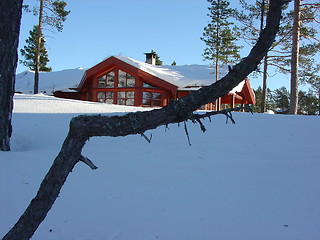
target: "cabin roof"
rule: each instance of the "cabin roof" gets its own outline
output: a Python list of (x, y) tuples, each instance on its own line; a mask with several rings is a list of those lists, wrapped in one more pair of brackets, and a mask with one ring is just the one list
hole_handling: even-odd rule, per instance
[[(79, 85), (80, 89), (86, 78), (90, 77), (95, 71), (100, 70), (103, 66), (107, 66), (107, 63), (113, 60), (118, 60), (133, 67), (149, 74), (165, 81), (179, 88), (191, 87), (192, 86), (196, 87), (210, 85), (215, 81), (214, 76), (214, 69), (208, 65), (198, 65), (194, 64), (190, 65), (183, 65), (179, 66), (165, 65), (160, 66), (158, 65), (153, 65), (124, 56), (112, 56), (94, 66), (86, 71), (83, 77), (82, 81)], [(227, 72), (226, 68), (221, 68), (219, 75), (224, 76)]]
[[(195, 65), (197, 64), (189, 65), (176, 66), (168, 65), (153, 65), (133, 59), (128, 57), (122, 56), (114, 56), (118, 59), (145, 72), (164, 80), (180, 88), (189, 87), (193, 86), (196, 87), (208, 85), (212, 84), (215, 80), (214, 79), (214, 69), (208, 65)], [(222, 68), (220, 71), (220, 76), (224, 76), (227, 72), (226, 68)]]
[[(197, 64), (176, 66), (170, 65), (153, 65), (133, 59), (129, 57), (123, 56), (112, 56), (94, 66), (86, 71), (83, 77), (81, 82), (78, 87), (78, 90), (83, 85), (87, 78), (91, 75), (107, 66), (109, 62), (113, 60), (120, 61), (133, 67), (149, 74), (167, 82), (177, 87), (179, 91), (194, 91), (200, 89), (201, 86), (206, 86), (210, 85), (215, 81), (214, 77), (215, 71), (213, 68), (208, 65), (195, 65)], [(230, 91), (231, 95), (237, 92), (241, 92), (245, 83), (244, 79), (240, 84)], [(227, 72), (227, 67), (223, 67), (219, 72), (219, 76), (224, 76)]]

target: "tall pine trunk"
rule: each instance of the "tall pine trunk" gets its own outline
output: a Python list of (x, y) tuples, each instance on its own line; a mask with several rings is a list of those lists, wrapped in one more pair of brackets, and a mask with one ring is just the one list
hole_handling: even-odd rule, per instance
[[(219, 79), (219, 59), (220, 58), (216, 57), (215, 66), (215, 81), (216, 83)], [(215, 109), (216, 111), (220, 111), (221, 107), (221, 99), (220, 96), (217, 100), (216, 98), (215, 105)], [(218, 50), (217, 51), (218, 53)]]
[(292, 114), (297, 114), (298, 104), (298, 78), (299, 56), (299, 48), (300, 26), (300, 0), (294, 0), (294, 20), (293, 27), (292, 46), (291, 67), (291, 78), (290, 99), (290, 104), (289, 113)]
[[(267, 93), (267, 75), (268, 61), (267, 63), (268, 58), (268, 54), (266, 54), (264, 58), (263, 78), (262, 89), (262, 93), (261, 108), (260, 112), (262, 113), (266, 112)], [(264, 27), (264, 23), (265, 7), (265, 0), (262, 0), (261, 3), (261, 10), (260, 29), (260, 36), (262, 32)]]
[(10, 139), (12, 131), (11, 121), (13, 106), (13, 101), (15, 78), (15, 73), (17, 65), (17, 50), (19, 38), (20, 25), (22, 10), (22, 4), (23, 0), (1, 0), (0, 3), (0, 151), (10, 151)]
[(43, 7), (43, 0), (40, 0), (39, 17), (38, 27), (37, 38), (37, 43), (35, 57), (35, 67), (34, 86), (34, 94), (37, 94), (39, 90), (39, 74), (40, 56), (41, 41), (42, 31), (42, 25)]
[(318, 91), (318, 114), (320, 117), (320, 88)]
[(262, 113), (266, 112), (267, 94), (267, 77), (268, 61), (267, 57), (268, 59), (267, 53), (264, 58), (264, 67), (263, 76), (262, 93), (261, 110), (260, 112)]

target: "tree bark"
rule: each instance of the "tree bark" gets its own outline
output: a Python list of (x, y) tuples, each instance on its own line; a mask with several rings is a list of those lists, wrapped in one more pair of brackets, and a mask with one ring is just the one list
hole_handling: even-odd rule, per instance
[(77, 162), (82, 158), (81, 153), (83, 147), (89, 138), (95, 136), (124, 136), (132, 134), (143, 134), (146, 130), (153, 129), (161, 125), (185, 121), (188, 119), (193, 119), (193, 112), (203, 105), (213, 101), (219, 97), (226, 94), (243, 80), (250, 73), (255, 70), (273, 42), (278, 29), (281, 16), (281, 7), (284, 1), (280, 0), (271, 0), (269, 15), (266, 28), (248, 56), (242, 59), (240, 63), (234, 66), (225, 77), (210, 86), (201, 88), (199, 91), (192, 93), (181, 99), (172, 101), (166, 106), (162, 108), (146, 112), (142, 112), (130, 113), (123, 116), (114, 116), (110, 117), (98, 115), (92, 116), (88, 116), (84, 115), (73, 118), (70, 123), (69, 133), (63, 144), (61, 150), (41, 184), (37, 194), (21, 217), (11, 230), (4, 236), (3, 240), (23, 240), (30, 239), (51, 208), (69, 174)]
[[(268, 56), (267, 52), (264, 58), (263, 78), (262, 89), (262, 97), (260, 113), (265, 113), (266, 111), (266, 103), (267, 95), (266, 97), (267, 91), (267, 73), (268, 61), (267, 63), (268, 57)], [(262, 0), (261, 5), (261, 10), (260, 29), (260, 34), (262, 33), (264, 24), (265, 8), (265, 0)]]
[(291, 66), (291, 77), (290, 98), (290, 102), (289, 113), (292, 114), (297, 114), (298, 106), (298, 78), (299, 56), (299, 49), (300, 27), (300, 0), (294, 0), (294, 21), (293, 25), (292, 44)]
[(268, 73), (267, 75), (268, 67), (268, 54), (266, 54), (264, 60), (264, 65), (263, 76), (262, 93), (261, 112), (260, 110), (261, 113), (265, 113), (267, 109), (266, 110), (267, 96), (267, 81)]
[[(219, 76), (219, 59), (217, 55), (215, 62), (215, 81), (217, 82), (219, 79), (218, 80)], [(221, 107), (221, 98), (217, 98), (215, 101), (215, 109), (216, 111), (220, 111)], [(218, 53), (215, 54), (218, 55)]]
[(17, 54), (17, 50), (19, 38), (20, 25), (22, 10), (22, 0), (1, 0), (0, 3), (0, 151), (10, 151), (10, 139), (12, 131), (11, 120), (12, 116), (15, 74), (18, 59)]
[(320, 117), (320, 88), (318, 91), (318, 114)]
[(41, 41), (42, 31), (42, 25), (43, 7), (43, 0), (40, 0), (39, 15), (38, 27), (37, 38), (37, 43), (35, 57), (35, 66), (34, 85), (34, 94), (37, 94), (39, 91), (39, 74), (40, 56)]

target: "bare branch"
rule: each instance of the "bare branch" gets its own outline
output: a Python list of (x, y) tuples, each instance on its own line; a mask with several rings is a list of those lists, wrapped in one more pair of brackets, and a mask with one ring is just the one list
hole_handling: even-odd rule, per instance
[(97, 169), (98, 167), (95, 165), (94, 164), (90, 159), (81, 155), (79, 159), (79, 161), (80, 161), (86, 164), (87, 165), (93, 170)]
[(189, 135), (187, 128), (186, 121), (184, 121), (184, 128), (188, 141), (189, 146), (192, 146), (191, 143)]
[(230, 115), (232, 120), (232, 123), (236, 123), (235, 122), (232, 117), (233, 116), (229, 114), (232, 112), (237, 111), (246, 110), (252, 113), (253, 113), (251, 107), (247, 106), (242, 106), (240, 107), (233, 108), (229, 109), (226, 109), (218, 111), (213, 111), (207, 112), (203, 114), (194, 113), (190, 118), (192, 120), (198, 120), (211, 117), (212, 116), (222, 114), (222, 115), (226, 115), (227, 118), (230, 118)]
[(152, 133), (149, 139), (143, 132), (141, 135), (148, 143), (151, 143), (152, 137)]
[(267, 64), (274, 66), (278, 68), (282, 71), (285, 72), (290, 73), (290, 69), (284, 67), (274, 63), (271, 62)]

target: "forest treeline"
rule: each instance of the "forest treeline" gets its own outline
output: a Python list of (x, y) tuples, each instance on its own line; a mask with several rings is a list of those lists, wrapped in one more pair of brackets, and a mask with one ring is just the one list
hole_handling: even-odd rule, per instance
[[(289, 114), (290, 100), (290, 93), (285, 86), (274, 90), (270, 90), (270, 88), (267, 88), (266, 101), (266, 107), (267, 111), (272, 111), (279, 114)], [(298, 114), (303, 115), (319, 115), (319, 100), (317, 95), (313, 91), (309, 90), (308, 92), (300, 90), (298, 94), (299, 94), (298, 103)], [(255, 90), (254, 90), (256, 98), (256, 104), (252, 108), (254, 112), (261, 112), (262, 93), (262, 89), (260, 86)]]

